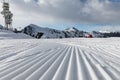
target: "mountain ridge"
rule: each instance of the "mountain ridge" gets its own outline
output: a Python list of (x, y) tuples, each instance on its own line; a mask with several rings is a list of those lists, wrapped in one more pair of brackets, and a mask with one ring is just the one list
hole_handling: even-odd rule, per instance
[(38, 26), (34, 24), (29, 24), (31, 25), (26, 26), (23, 30), (24, 33), (29, 35), (33, 37), (40, 38), (71, 38), (78, 37), (82, 37), (85, 35), (82, 33), (86, 33), (83, 31), (81, 31), (73, 27), (72, 28), (68, 28), (64, 30), (58, 30), (50, 28), (45, 28)]

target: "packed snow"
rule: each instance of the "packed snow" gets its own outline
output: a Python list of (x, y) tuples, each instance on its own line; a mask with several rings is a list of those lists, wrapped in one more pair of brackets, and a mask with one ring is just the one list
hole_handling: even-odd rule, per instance
[[(120, 80), (120, 38), (78, 38), (70, 39), (72, 38), (62, 39), (31, 39), (27, 38), (19, 39), (15, 39), (15, 35), (13, 39), (9, 39), (9, 37), (4, 36), (7, 38), (1, 39), (0, 40), (0, 80)], [(0, 32), (1, 36), (4, 32)]]
[(14, 32), (10, 30), (0, 29), (0, 39), (33, 39), (33, 38), (23, 33), (14, 33)]

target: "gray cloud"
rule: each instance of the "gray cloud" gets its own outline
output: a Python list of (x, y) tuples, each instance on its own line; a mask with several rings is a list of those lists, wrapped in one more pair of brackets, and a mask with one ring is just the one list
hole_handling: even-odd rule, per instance
[(120, 22), (120, 3), (118, 2), (112, 2), (108, 0), (11, 0), (11, 9), (14, 14), (14, 23), (19, 24), (19, 23), (23, 24), (22, 23), (26, 24), (33, 23), (39, 24), (40, 23), (82, 23), (95, 24), (97, 23), (102, 24), (106, 23), (107, 24), (111, 23), (115, 24), (119, 24)]

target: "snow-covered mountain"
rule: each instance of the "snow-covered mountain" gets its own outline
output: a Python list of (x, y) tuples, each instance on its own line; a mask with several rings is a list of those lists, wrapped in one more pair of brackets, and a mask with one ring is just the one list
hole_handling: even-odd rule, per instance
[(65, 31), (69, 32), (73, 32), (80, 31), (74, 27), (70, 27), (70, 28), (65, 29)]
[(81, 31), (77, 29), (74, 27), (68, 28), (62, 31), (54, 29), (48, 28), (44, 28), (33, 24), (29, 24), (31, 25), (26, 26), (23, 30), (24, 33), (33, 37), (38, 38), (72, 38), (81, 37), (85, 37), (89, 38), (90, 35), (95, 38), (111, 37), (120, 37), (120, 32), (112, 32), (106, 33), (98, 31), (94, 31), (90, 32)]
[(100, 32), (96, 31), (92, 31), (91, 33), (93, 37), (98, 37), (96, 38), (103, 37), (104, 37), (104, 34)]
[(81, 31), (75, 28), (76, 27), (70, 27), (72, 28), (68, 28), (63, 31), (67, 34), (67, 36), (74, 38), (75, 37), (83, 37), (85, 33), (84, 31)]
[(31, 25), (26, 26), (23, 30), (24, 33), (29, 35), (33, 37), (40, 38), (68, 38), (79, 37), (83, 37), (84, 33), (83, 31), (80, 31), (73, 27), (71, 28), (67, 28), (66, 30), (62, 31), (54, 29), (48, 28), (44, 28), (33, 24), (29, 24)]
[(106, 31), (93, 31), (90, 33), (94, 36), (92, 37), (120, 37), (120, 32), (114, 31), (116, 32)]
[(43, 28), (33, 24), (29, 24), (31, 25), (26, 26), (23, 31), (24, 33), (29, 35), (33, 37), (40, 38), (64, 38), (64, 33), (61, 31), (53, 29), (47, 28)]

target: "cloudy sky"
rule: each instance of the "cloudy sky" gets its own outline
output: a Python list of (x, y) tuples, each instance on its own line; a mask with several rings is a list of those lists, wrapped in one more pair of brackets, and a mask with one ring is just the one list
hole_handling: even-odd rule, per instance
[[(104, 30), (120, 30), (120, 0), (10, 0), (10, 4), (11, 6), (10, 10), (14, 13), (13, 22), (13, 27), (23, 27), (32, 23), (32, 24), (36, 24), (45, 27), (49, 27), (57, 29), (64, 29), (68, 27), (76, 27), (80, 29), (87, 30), (101, 29)], [(0, 24), (4, 24), (2, 15), (0, 15)], [(0, 2), (0, 11), (2, 11), (2, 5)]]

